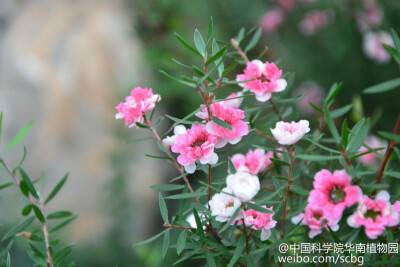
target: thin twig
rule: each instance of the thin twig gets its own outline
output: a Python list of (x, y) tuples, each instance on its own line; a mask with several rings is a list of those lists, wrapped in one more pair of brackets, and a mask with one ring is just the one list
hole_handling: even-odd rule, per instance
[(292, 172), (294, 161), (295, 152), (294, 147), (291, 147), (289, 154), (290, 158), (290, 163), (288, 175), (288, 183), (284, 201), (283, 206), (283, 216), (282, 229), (281, 238), (285, 237), (284, 236), (285, 226), (286, 222), (287, 210), (287, 202), (289, 197), (290, 187), (294, 180), (293, 180), (292, 176)]
[(278, 115), (281, 121), (285, 121), (284, 118), (280, 112), (278, 108), (274, 102), (273, 101), (271, 97), (269, 100), (269, 101), (271, 104), (273, 108)]
[[(183, 176), (183, 178), (188, 187), (189, 191), (193, 193), (194, 191), (188, 179), (184, 174), (185, 172), (184, 170), (178, 163), (171, 153), (169, 149), (162, 141), (162, 140), (155, 129), (154, 129), (149, 121), (145, 118), (145, 122), (146, 124), (163, 147), (168, 156), (170, 157), (173, 163), (177, 169)], [(200, 204), (200, 202), (198, 198), (196, 197), (194, 197), (195, 201), (199, 204)]]
[(173, 225), (168, 223), (164, 223), (163, 226), (167, 228), (176, 228), (190, 230), (196, 230), (198, 229), (193, 227), (189, 227), (178, 225)]
[(243, 225), (243, 234), (245, 234), (246, 238), (246, 253), (248, 256), (249, 252), (249, 236), (247, 235), (247, 231), (246, 224), (244, 218), (242, 219)]
[(239, 54), (246, 62), (249, 62), (249, 60), (246, 55), (242, 50), (239, 45), (239, 44), (236, 39), (231, 39), (231, 43), (234, 48)]
[[(391, 139), (388, 145), (388, 148), (385, 155), (380, 167), (380, 168), (375, 184), (379, 184), (380, 183), (385, 169), (392, 151), (394, 146), (396, 145), (396, 141), (393, 139)], [(399, 131), (400, 127), (400, 113), (397, 118), (396, 124), (395, 124), (393, 132), (393, 135), (397, 135)], [(373, 191), (372, 195), (375, 195), (376, 191), (375, 189), (374, 192)]]
[(271, 141), (275, 141), (273, 142), (277, 141), (271, 136), (265, 133), (258, 129), (254, 128), (254, 132), (258, 135), (262, 136), (267, 139)]

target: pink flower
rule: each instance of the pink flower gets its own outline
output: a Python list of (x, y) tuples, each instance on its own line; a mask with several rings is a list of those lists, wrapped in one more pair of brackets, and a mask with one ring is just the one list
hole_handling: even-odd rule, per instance
[(382, 21), (383, 15), (383, 13), (381, 9), (373, 8), (372, 8), (362, 11), (358, 11), (356, 14), (356, 21), (360, 32), (364, 32), (372, 29), (380, 25)]
[(226, 100), (220, 102), (221, 104), (222, 105), (227, 108), (228, 107), (234, 108), (237, 109), (239, 108), (243, 100), (244, 99), (240, 97), (243, 96), (243, 92), (236, 92), (238, 93), (233, 93), (226, 97)]
[[(386, 143), (382, 140), (378, 138), (375, 136), (369, 136), (366, 140), (365, 142), (366, 146), (370, 147), (371, 149), (375, 149), (379, 148), (387, 146), (386, 145)], [(378, 162), (378, 158), (376, 154), (373, 152), (366, 154), (356, 159), (359, 161), (365, 164), (373, 164)], [(367, 147), (363, 146), (359, 149), (358, 153), (364, 153), (368, 151), (369, 150)], [(383, 155), (385, 154), (385, 148), (381, 150), (377, 151), (378, 154)]]
[[(270, 237), (271, 233), (270, 229), (275, 227), (278, 221), (272, 220), (274, 213), (265, 213), (253, 210), (254, 209), (250, 209), (245, 211), (244, 220), (246, 227), (250, 227), (251, 229), (258, 230), (262, 230), (260, 238), (262, 241), (266, 240)], [(273, 211), (273, 207), (268, 208), (264, 205), (260, 206), (271, 211)], [(241, 221), (238, 221), (238, 225), (242, 225), (243, 224), (243, 220), (239, 220)]]
[(277, 30), (285, 19), (285, 12), (280, 8), (274, 8), (267, 12), (260, 18), (260, 22), (259, 23), (261, 27), (264, 31), (269, 33)]
[(204, 125), (192, 125), (192, 128), (187, 130), (187, 134), (178, 134), (176, 142), (173, 146), (172, 144), (171, 150), (176, 153), (180, 153), (177, 159), (178, 162), (185, 167), (186, 172), (190, 173), (194, 173), (196, 169), (196, 160), (199, 160), (201, 164), (213, 164), (217, 163), (218, 159), (217, 155), (214, 151), (215, 144), (217, 143), (217, 137), (208, 133)]
[[(215, 147), (219, 148), (225, 146), (228, 142), (231, 144), (237, 144), (241, 140), (243, 136), (247, 135), (249, 131), (248, 123), (243, 121), (245, 117), (244, 111), (242, 110), (230, 107), (225, 107), (221, 104), (217, 102), (212, 104), (210, 108), (213, 116), (227, 123), (231, 126), (232, 130), (223, 127), (211, 120), (207, 121), (206, 128), (209, 133), (218, 137), (218, 142)], [(208, 114), (206, 109), (204, 109), (196, 115), (200, 118), (208, 120)]]
[(304, 35), (309, 36), (314, 34), (323, 28), (331, 22), (333, 16), (330, 11), (315, 10), (307, 13), (299, 23), (298, 27), (299, 27), (300, 32)]
[(382, 47), (382, 43), (390, 46), (394, 46), (394, 43), (392, 38), (389, 33), (383, 31), (379, 31), (377, 32), (368, 32), (364, 34), (363, 47), (364, 52), (367, 57), (379, 63), (386, 63), (390, 61), (391, 57), (389, 53)]
[(400, 220), (400, 201), (396, 201), (392, 206), (393, 209), (398, 212), (399, 216), (399, 222)]
[(152, 89), (137, 87), (132, 90), (131, 95), (126, 97), (125, 102), (121, 102), (116, 108), (118, 112), (115, 117), (118, 119), (125, 119), (125, 124), (130, 126), (129, 128), (136, 126), (136, 122), (143, 123), (144, 119), (143, 120), (143, 115), (148, 111), (154, 109), (156, 102), (160, 101), (161, 97), (157, 94), (153, 94)]
[(306, 81), (300, 85), (300, 87), (296, 92), (296, 96), (301, 94), (305, 94), (300, 100), (295, 103), (298, 107), (300, 112), (306, 115), (310, 115), (314, 113), (316, 111), (310, 106), (309, 102), (310, 102), (318, 106), (322, 103), (323, 93), (323, 88), (313, 81), (309, 80), (310, 81)]
[(337, 231), (339, 228), (338, 224), (341, 217), (333, 217), (329, 214), (328, 214), (322, 205), (316, 205), (310, 202), (306, 207), (305, 212), (291, 218), (292, 224), (297, 224), (301, 221), (301, 225), (307, 225), (310, 229), (309, 233), (309, 237), (312, 238), (321, 233), (323, 228), (327, 228), (328, 225), (333, 231)]
[(295, 1), (296, 0), (278, 0), (278, 4), (287, 11), (290, 11), (294, 9), (296, 4)]
[(243, 81), (253, 79), (253, 80), (238, 84), (242, 87), (244, 87), (244, 91), (251, 91), (256, 95), (256, 99), (261, 102), (264, 102), (270, 99), (273, 92), (280, 92), (286, 89), (287, 83), (285, 79), (281, 79), (282, 71), (273, 63), (267, 62), (263, 63), (259, 60), (255, 60), (248, 62), (243, 74), (238, 74), (236, 80), (239, 81)]
[(271, 131), (274, 137), (278, 142), (279, 144), (284, 145), (292, 145), (298, 142), (304, 135), (310, 131), (309, 124), (310, 123), (306, 120), (300, 120), (299, 122), (295, 122), (293, 121), (290, 123), (281, 121), (277, 122), (275, 127), (273, 130), (271, 127)]
[(174, 135), (170, 136), (168, 136), (161, 141), (167, 146), (170, 147), (176, 143), (177, 138), (179, 134), (187, 134), (187, 130), (186, 130), (185, 126), (181, 125), (176, 125), (174, 128)]
[(364, 226), (365, 234), (371, 239), (375, 239), (384, 232), (385, 228), (394, 226), (399, 223), (399, 214), (397, 210), (393, 208), (389, 201), (390, 197), (389, 193), (386, 191), (380, 191), (377, 195), (374, 200), (365, 195), (363, 197), (359, 204), (355, 213), (348, 217), (347, 222), (350, 227), (357, 228)]
[(315, 175), (313, 184), (314, 188), (310, 193), (308, 201), (315, 205), (324, 207), (326, 213), (333, 217), (337, 217), (340, 219), (345, 208), (353, 205), (361, 199), (362, 195), (362, 191), (360, 187), (351, 185), (351, 177), (343, 170), (337, 170), (332, 173), (324, 168)]
[(237, 154), (233, 155), (231, 159), (237, 171), (246, 172), (256, 175), (265, 171), (273, 165), (272, 161), (269, 159), (274, 157), (273, 152), (265, 153), (264, 149), (257, 149), (253, 150), (249, 150), (246, 155), (241, 154)]

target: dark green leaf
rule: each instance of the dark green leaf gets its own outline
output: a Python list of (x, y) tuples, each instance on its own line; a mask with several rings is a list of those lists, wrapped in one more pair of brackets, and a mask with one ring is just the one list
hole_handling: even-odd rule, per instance
[(248, 208), (255, 210), (256, 211), (258, 211), (263, 213), (267, 213), (270, 214), (274, 212), (270, 210), (262, 207), (258, 205), (248, 202), (248, 203), (245, 204), (249, 207)]
[(211, 119), (218, 125), (226, 129), (231, 130), (232, 130), (232, 126), (228, 123), (214, 116), (212, 116)]
[(182, 189), (186, 186), (183, 185), (173, 184), (162, 184), (158, 185), (154, 185), (149, 187), (153, 189), (155, 190), (162, 191), (173, 191)]
[(396, 31), (392, 28), (391, 31), (394, 43), (398, 51), (400, 51), (400, 40), (399, 36)]
[(167, 230), (165, 230), (156, 235), (148, 239), (137, 243), (133, 245), (133, 247), (140, 246), (140, 245), (144, 245), (151, 242), (155, 240), (164, 234)]
[(171, 79), (178, 82), (188, 86), (191, 87), (195, 88), (197, 84), (189, 82), (181, 80), (169, 74), (162, 70), (159, 70), (159, 72)]
[(223, 77), (227, 75), (229, 73), (236, 67), (237, 61), (235, 60), (234, 59), (230, 66), (223, 71), (221, 76)]
[(214, 18), (210, 17), (208, 26), (207, 37), (207, 43), (206, 45), (207, 47), (212, 39), (213, 31), (213, 19)]
[(276, 158), (270, 158), (270, 159), (274, 164), (279, 165), (283, 165), (290, 166), (290, 165), (289, 163)]
[(345, 106), (332, 111), (331, 110), (331, 114), (332, 118), (336, 118), (340, 117), (345, 114), (349, 111), (350, 111), (353, 106), (353, 104), (350, 104)]
[(389, 139), (390, 140), (392, 139), (393, 140), (397, 143), (400, 143), (400, 135), (395, 135), (391, 133), (382, 131), (379, 131), (378, 134), (385, 138)]
[(385, 175), (387, 175), (394, 178), (400, 179), (400, 172), (392, 171), (387, 171), (386, 170)]
[(4, 155), (5, 154), (17, 145), (25, 136), (26, 135), (33, 124), (33, 121), (30, 121), (15, 137), (6, 147), (4, 151)]
[(163, 245), (162, 250), (162, 257), (165, 258), (165, 256), (169, 247), (170, 237), (170, 229), (167, 229), (167, 230), (164, 235)]
[(158, 159), (163, 159), (171, 161), (171, 158), (170, 158), (166, 156), (157, 156), (153, 155), (145, 154), (146, 157)]
[(201, 222), (200, 218), (196, 209), (194, 208), (193, 207), (193, 212), (196, 223), (197, 229), (197, 233), (202, 241), (203, 240), (205, 239), (205, 238), (203, 226)]
[(230, 157), (229, 156), (228, 161), (229, 173), (231, 174), (235, 174), (237, 170), (236, 169)]
[(164, 222), (168, 223), (169, 222), (168, 217), (168, 212), (166, 204), (160, 192), (159, 194), (159, 204), (161, 215), (164, 221)]
[(207, 65), (221, 58), (226, 51), (227, 48), (225, 46), (223, 47), (218, 51), (210, 58), (207, 60), (206, 65)]
[(27, 197), (29, 196), (29, 193), (28, 188), (25, 182), (23, 181), (24, 180), (20, 181), (20, 186), (19, 186), (21, 191), (23, 194), (24, 195)]
[(208, 267), (216, 267), (216, 264), (213, 256), (209, 250), (208, 249), (205, 253), (207, 264)]
[(184, 248), (185, 248), (187, 235), (187, 231), (185, 228), (179, 235), (177, 242), (177, 254), (180, 255)]
[(321, 110), (323, 109), (321, 109), (315, 105), (311, 102), (310, 101), (308, 102), (311, 107), (318, 112), (322, 114), (325, 113)]
[(331, 88), (328, 94), (326, 102), (325, 102), (328, 107), (334, 100), (339, 93), (342, 87), (342, 83), (337, 84), (339, 85), (334, 84)]
[(184, 193), (176, 195), (172, 195), (167, 197), (164, 198), (166, 199), (184, 199), (198, 197), (204, 196), (207, 194), (204, 192), (196, 192), (192, 193)]
[(36, 217), (41, 223), (44, 223), (45, 221), (45, 219), (40, 208), (35, 205), (32, 205), (33, 210)]
[(298, 154), (294, 156), (296, 158), (304, 160), (313, 161), (327, 161), (339, 159), (341, 156), (338, 155), (338, 156), (319, 155), (299, 154)]
[(206, 47), (206, 46), (202, 36), (201, 37), (201, 33), (196, 29), (195, 28), (194, 37), (194, 42), (197, 49), (203, 57), (204, 55), (205, 57)]
[(256, 46), (259, 41), (261, 37), (262, 31), (260, 27), (255, 33), (244, 50), (245, 54), (246, 53)]
[(27, 205), (22, 209), (21, 214), (24, 216), (30, 215), (28, 214), (31, 212), (32, 208), (32, 204), (29, 204)]
[(34, 198), (38, 199), (39, 197), (35, 188), (30, 179), (24, 170), (20, 167), (19, 170), (22, 178), (26, 185), (28, 190), (32, 195)]
[(296, 185), (291, 185), (291, 188), (290, 188), (293, 192), (298, 194), (302, 196), (307, 196), (309, 195), (309, 191), (306, 190)]
[(323, 104), (325, 118), (329, 129), (331, 133), (333, 138), (334, 138), (336, 144), (339, 145), (341, 141), (340, 138), (338, 131), (335, 124), (333, 120), (330, 111), (328, 110), (328, 106), (325, 102), (324, 105)]
[(62, 228), (66, 226), (71, 222), (77, 218), (79, 217), (76, 215), (72, 217), (65, 220), (50, 230), (50, 234), (51, 233), (55, 232)]
[(242, 252), (244, 248), (246, 243), (245, 242), (246, 240), (245, 235), (243, 232), (238, 242), (234, 253), (233, 252), (233, 256), (229, 263), (228, 267), (233, 267), (238, 260), (242, 254)]
[(397, 79), (390, 80), (368, 88), (364, 90), (363, 89), (363, 93), (368, 94), (380, 93), (394, 89), (400, 86), (400, 78), (395, 78)]
[(6, 265), (6, 267), (11, 267), (11, 263), (10, 254), (11, 253), (7, 252)]
[(0, 185), (0, 190), (4, 189), (14, 184), (13, 182), (8, 182), (10, 183), (7, 183)]
[(338, 151), (327, 147), (318, 143), (313, 140), (308, 138), (304, 138), (304, 140), (306, 140), (312, 143), (316, 146), (322, 149), (331, 153), (335, 153), (340, 154), (342, 153)]
[(194, 53), (202, 57), (202, 55), (194, 48), (183, 39), (178, 33), (174, 33), (174, 34), (181, 43), (188, 49)]
[(45, 201), (44, 204), (46, 204), (54, 198), (65, 183), (68, 177), (69, 173), (67, 173), (57, 184), (51, 192)]
[(350, 153), (354, 153), (358, 151), (361, 146), (363, 145), (364, 141), (367, 136), (369, 129), (369, 119), (364, 119), (364, 118), (358, 122), (353, 128), (350, 132), (348, 142), (348, 146), (347, 144), (346, 150), (350, 152)]
[(143, 141), (147, 140), (154, 139), (154, 137), (147, 137), (143, 138), (131, 139), (125, 140), (125, 143), (134, 143)]
[(58, 219), (68, 217), (72, 215), (73, 215), (73, 213), (69, 211), (59, 211), (51, 213), (47, 216), (47, 219)]
[(15, 236), (16, 234), (21, 232), (24, 230), (34, 221), (35, 217), (33, 216), (30, 217), (24, 221), (8, 231), (9, 232), (6, 232), (2, 239), (2, 241), (4, 241), (10, 238)]
[(348, 137), (349, 131), (348, 129), (347, 118), (343, 121), (341, 133), (342, 133), (342, 141), (343, 147), (347, 147), (348, 143)]
[(41, 253), (39, 249), (35, 247), (32, 243), (29, 242), (29, 244), (33, 253), (39, 257), (43, 259), (46, 259), (44, 255)]

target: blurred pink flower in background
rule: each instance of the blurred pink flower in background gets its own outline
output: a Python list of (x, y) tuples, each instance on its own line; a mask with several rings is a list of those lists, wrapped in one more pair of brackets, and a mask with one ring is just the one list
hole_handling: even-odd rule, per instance
[(300, 21), (298, 25), (300, 32), (304, 35), (309, 36), (314, 34), (326, 26), (333, 21), (333, 12), (330, 10), (314, 10), (305, 14), (301, 21)]
[(263, 15), (260, 19), (259, 23), (261, 27), (265, 32), (270, 33), (276, 31), (284, 21), (286, 15), (283, 9), (277, 7), (270, 10)]
[(364, 52), (367, 57), (379, 63), (386, 63), (390, 61), (391, 57), (389, 53), (382, 47), (382, 44), (391, 45), (389, 46), (394, 46), (394, 43), (392, 38), (390, 34), (384, 31), (379, 31), (375, 32), (368, 32), (364, 34), (363, 47)]
[(383, 11), (380, 9), (375, 8), (371, 8), (371, 9), (364, 10), (362, 11), (358, 11), (356, 14), (356, 19), (357, 25), (360, 31), (361, 32), (365, 32), (374, 28), (380, 25), (382, 21), (383, 15)]
[(287, 11), (290, 11), (294, 9), (296, 4), (295, 0), (280, 0), (278, 1), (278, 5), (279, 5)]
[(321, 105), (324, 92), (323, 88), (315, 82), (310, 80), (303, 82), (298, 89), (295, 96), (297, 96), (301, 94), (305, 94), (300, 100), (295, 103), (298, 107), (300, 112), (306, 115), (314, 114), (315, 110), (310, 106), (309, 102), (313, 103), (315, 105), (319, 106)]
[[(375, 136), (370, 136), (365, 140), (365, 145), (371, 148), (371, 149), (375, 149), (379, 148), (384, 147), (387, 145), (385, 141)], [(373, 152), (366, 154), (356, 159), (359, 161), (365, 164), (374, 164), (378, 163), (379, 160), (377, 156), (374, 152)], [(363, 146), (359, 149), (358, 153), (363, 153), (368, 151), (368, 147)], [(385, 149), (383, 149), (376, 152), (377, 153), (381, 154), (379, 155), (384, 155), (385, 153)]]

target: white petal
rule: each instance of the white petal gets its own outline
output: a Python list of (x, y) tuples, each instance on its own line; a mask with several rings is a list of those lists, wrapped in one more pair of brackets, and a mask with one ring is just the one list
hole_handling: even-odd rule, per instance
[(380, 199), (379, 200), (389, 201), (390, 200), (390, 196), (388, 192), (384, 190), (383, 190), (379, 192), (375, 198), (376, 200)]
[(267, 240), (271, 235), (271, 231), (268, 229), (262, 229), (262, 231), (260, 237), (261, 241)]
[(256, 99), (260, 102), (264, 102), (268, 101), (271, 97), (271, 93), (264, 93), (266, 94), (258, 95), (256, 93)]
[(209, 162), (209, 164), (211, 164), (212, 165), (217, 163), (218, 161), (218, 155), (215, 153), (213, 153)]
[(194, 163), (192, 163), (186, 166), (184, 166), (186, 172), (192, 174), (190, 173), (194, 173), (196, 169), (196, 164)]
[(276, 92), (280, 92), (286, 89), (287, 85), (287, 83), (285, 79), (278, 79), (277, 82), (277, 86), (275, 90), (273, 91)]
[(311, 239), (315, 237), (315, 236), (320, 234), (322, 231), (322, 230), (317, 229), (319, 230), (317, 230), (313, 229), (309, 231), (309, 238), (311, 238)]

